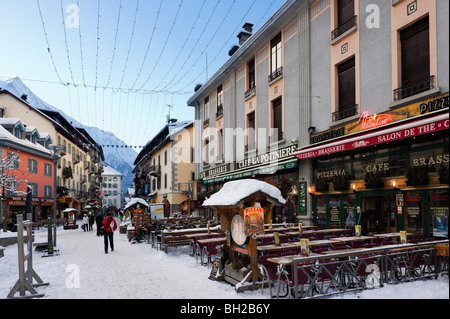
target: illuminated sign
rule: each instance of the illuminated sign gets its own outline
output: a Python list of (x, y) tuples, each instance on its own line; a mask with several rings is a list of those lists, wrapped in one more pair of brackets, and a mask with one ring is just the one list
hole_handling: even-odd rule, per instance
[(387, 124), (391, 122), (392, 122), (393, 118), (392, 118), (391, 114), (386, 113), (384, 114), (377, 114), (371, 115), (368, 111), (364, 111), (361, 115), (359, 120), (357, 124), (360, 125), (362, 130), (364, 130), (379, 127)]

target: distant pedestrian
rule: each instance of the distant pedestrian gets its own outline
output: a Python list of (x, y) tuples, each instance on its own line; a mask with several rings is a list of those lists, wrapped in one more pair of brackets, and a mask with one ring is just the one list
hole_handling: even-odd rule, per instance
[(103, 224), (103, 218), (104, 220), (102, 213), (99, 212), (95, 218), (97, 230), (97, 236), (101, 236), (100, 231), (103, 225), (102, 222)]
[(88, 230), (88, 226), (89, 220), (88, 216), (85, 213), (82, 221), (82, 227), (85, 232)]
[(108, 242), (109, 240), (109, 245), (111, 249), (111, 251), (114, 251), (114, 245), (113, 238), (114, 232), (117, 228), (117, 224), (111, 214), (112, 213), (107, 213), (105, 218), (103, 221), (103, 226), (105, 229), (104, 238), (104, 242), (105, 254), (109, 253), (108, 252)]
[(95, 221), (95, 219), (92, 213), (89, 213), (89, 231), (92, 231), (93, 229), (93, 225)]

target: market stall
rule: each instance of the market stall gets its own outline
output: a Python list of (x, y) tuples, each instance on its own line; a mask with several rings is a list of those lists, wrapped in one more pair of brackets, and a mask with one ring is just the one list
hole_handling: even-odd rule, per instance
[(73, 208), (67, 208), (61, 212), (64, 214), (65, 225), (64, 223), (64, 229), (78, 229), (78, 225), (76, 224), (76, 220), (77, 210)]
[[(249, 179), (243, 180), (233, 181), (226, 183), (220, 191), (214, 194), (207, 200), (203, 204), (204, 207), (215, 208), (220, 216), (221, 224), (221, 231), (226, 234), (227, 239), (226, 244), (223, 248), (225, 252), (223, 255), (225, 259), (224, 276), (225, 281), (235, 285), (238, 290), (246, 286), (248, 289), (259, 288), (258, 282), (262, 278), (258, 268), (257, 243), (257, 234), (264, 234), (264, 224), (271, 222), (271, 212), (273, 207), (283, 205), (285, 202), (279, 189), (265, 182)], [(252, 284), (247, 285), (248, 281)]]
[(140, 198), (133, 198), (124, 208), (126, 218), (120, 225), (120, 231), (122, 234), (124, 229), (127, 229), (129, 241), (134, 240), (140, 242), (142, 238), (145, 227), (149, 226), (150, 222), (150, 216), (148, 210), (149, 204), (144, 200)]

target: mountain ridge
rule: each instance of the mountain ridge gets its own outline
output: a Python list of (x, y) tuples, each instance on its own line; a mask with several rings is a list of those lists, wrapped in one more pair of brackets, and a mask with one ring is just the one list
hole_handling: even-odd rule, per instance
[(0, 88), (5, 89), (19, 98), (24, 94), (26, 94), (28, 103), (35, 108), (54, 111), (59, 113), (75, 127), (79, 127), (85, 129), (92, 138), (100, 145), (107, 145), (110, 147), (103, 147), (103, 150), (106, 162), (114, 169), (123, 174), (122, 187), (122, 191), (126, 191), (126, 189), (133, 186), (133, 175), (134, 161), (137, 156), (137, 152), (131, 148), (127, 147), (126, 143), (112, 133), (93, 126), (87, 126), (79, 122), (55, 107), (49, 104), (40, 98), (25, 85), (19, 77), (4, 77), (0, 79)]

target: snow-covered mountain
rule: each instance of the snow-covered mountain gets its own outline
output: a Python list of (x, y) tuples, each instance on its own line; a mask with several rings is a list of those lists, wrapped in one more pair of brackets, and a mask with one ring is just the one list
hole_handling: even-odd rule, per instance
[(40, 109), (44, 109), (58, 112), (76, 127), (84, 128), (99, 145), (116, 145), (120, 147), (103, 147), (103, 151), (105, 156), (105, 161), (116, 170), (123, 174), (122, 190), (132, 187), (133, 179), (132, 171), (134, 167), (133, 163), (137, 156), (136, 151), (130, 148), (120, 146), (126, 146), (126, 143), (124, 142), (112, 133), (100, 129), (96, 127), (89, 127), (77, 121), (55, 107), (47, 103), (41, 99), (35, 94), (17, 77), (10, 77), (6, 78), (0, 78), (0, 88), (5, 89), (20, 98), (23, 94), (27, 94), (27, 102), (34, 107)]

